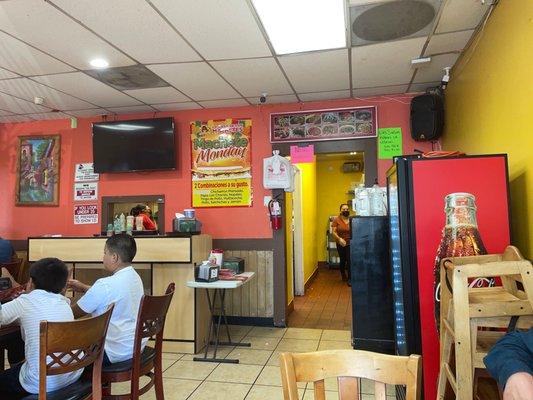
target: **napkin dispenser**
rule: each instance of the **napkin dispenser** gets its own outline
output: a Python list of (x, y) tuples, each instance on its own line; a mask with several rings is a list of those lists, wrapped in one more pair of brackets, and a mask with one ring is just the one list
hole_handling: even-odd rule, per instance
[(205, 262), (200, 265), (195, 267), (195, 281), (200, 282), (213, 282), (218, 280), (219, 271), (219, 267), (217, 265), (207, 262)]
[(188, 218), (183, 217), (179, 218), (173, 218), (173, 232), (182, 232), (197, 233), (201, 231), (201, 222), (194, 218)]

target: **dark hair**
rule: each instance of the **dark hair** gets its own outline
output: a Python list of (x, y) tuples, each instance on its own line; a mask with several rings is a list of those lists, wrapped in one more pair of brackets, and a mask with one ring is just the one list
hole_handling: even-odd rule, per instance
[(133, 207), (130, 211), (130, 215), (131, 215), (135, 217), (139, 215), (140, 213), (140, 211), (139, 206), (137, 206)]
[(345, 203), (342, 203), (339, 208), (339, 210), (341, 210), (343, 206), (347, 206), (349, 209), (349, 205)]
[(30, 276), (36, 289), (40, 289), (54, 293), (60, 293), (65, 288), (69, 273), (66, 264), (58, 258), (43, 258), (32, 264), (29, 271)]
[(127, 234), (122, 233), (120, 234), (116, 234), (108, 238), (106, 242), (106, 247), (110, 253), (114, 253), (118, 255), (121, 261), (127, 263), (132, 261), (136, 254), (136, 243), (133, 237)]

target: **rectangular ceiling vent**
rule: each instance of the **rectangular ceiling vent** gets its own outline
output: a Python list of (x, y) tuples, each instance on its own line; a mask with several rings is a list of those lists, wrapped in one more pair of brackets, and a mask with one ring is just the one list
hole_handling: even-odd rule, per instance
[(149, 88), (166, 87), (170, 85), (157, 75), (143, 65), (132, 65), (134, 66), (119, 67), (102, 69), (88, 70), (84, 72), (102, 82), (109, 85), (118, 90), (144, 89)]
[(433, 27), (436, 16), (441, 6), (442, 0), (397, 0), (385, 2), (356, 5), (349, 7), (350, 19), (351, 46), (359, 46), (369, 44), (378, 43), (402, 39), (419, 37), (429, 35)]

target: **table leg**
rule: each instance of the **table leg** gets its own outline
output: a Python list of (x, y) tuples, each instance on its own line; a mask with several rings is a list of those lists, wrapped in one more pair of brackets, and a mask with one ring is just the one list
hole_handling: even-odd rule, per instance
[[(228, 346), (247, 347), (251, 347), (251, 343), (238, 343), (232, 342), (229, 331), (229, 324), (228, 324), (226, 315), (225, 310), (225, 294), (226, 290), (221, 288), (222, 292), (222, 293), (220, 297), (221, 299), (221, 305), (220, 314), (218, 318), (218, 322), (220, 325), (220, 319), (223, 318), (227, 333), (228, 338), (228, 342), (222, 342), (218, 343), (219, 345)], [(218, 339), (218, 333), (217, 335), (217, 341)]]

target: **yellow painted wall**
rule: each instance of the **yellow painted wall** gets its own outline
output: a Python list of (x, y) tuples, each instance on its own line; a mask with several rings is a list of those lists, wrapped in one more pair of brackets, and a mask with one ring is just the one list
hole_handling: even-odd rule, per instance
[(307, 163), (297, 164), (301, 172), (302, 186), (302, 200), (304, 253), (303, 257), (304, 271), (304, 282), (307, 282), (317, 268), (318, 264), (316, 243), (317, 231), (317, 187), (316, 183), (317, 179), (317, 165), (314, 161), (313, 163)]
[[(327, 261), (326, 238), (326, 232), (328, 229), (328, 217), (332, 215), (338, 215), (340, 204), (345, 203), (354, 196), (347, 195), (347, 191), (352, 187), (353, 182), (359, 183), (363, 175), (361, 172), (343, 173), (342, 166), (347, 160), (319, 160), (316, 167), (317, 183), (317, 229), (316, 250), (319, 261)], [(349, 205), (351, 210), (351, 203)]]
[(460, 150), (470, 154), (495, 153), (508, 153), (510, 174), (512, 227), (513, 243), (519, 247), (525, 257), (533, 258), (533, 66), (533, 1), (500, 0), (487, 23), (483, 32), (478, 35), (452, 70), (450, 83), (446, 91), (446, 123), (442, 146), (447, 150)]
[(293, 275), (292, 261), (293, 255), (293, 235), (291, 222), (292, 220), (292, 210), (293, 212), (292, 203), (293, 199), (292, 197), (292, 193), (288, 192), (285, 195), (285, 219), (286, 223), (285, 226), (286, 240), (285, 244), (286, 248), (286, 257), (287, 297), (287, 306), (294, 300)]

